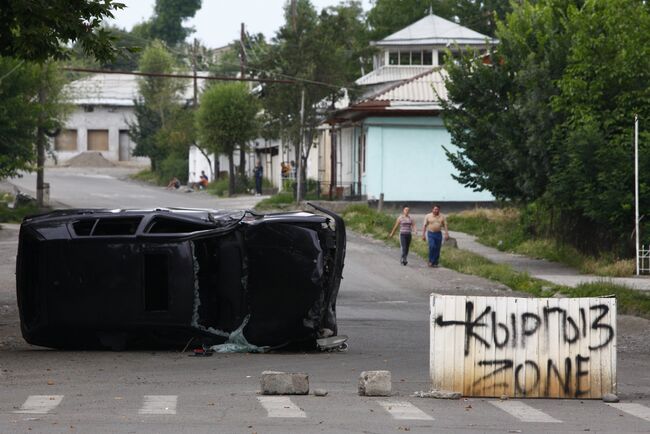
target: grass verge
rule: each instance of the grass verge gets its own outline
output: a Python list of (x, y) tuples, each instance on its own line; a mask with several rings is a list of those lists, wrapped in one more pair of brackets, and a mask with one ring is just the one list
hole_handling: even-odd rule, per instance
[(503, 251), (510, 251), (536, 258), (544, 259), (565, 264), (579, 270), (583, 273), (594, 274), (599, 276), (620, 277), (630, 276), (634, 274), (635, 268), (635, 260), (604, 256), (598, 258), (587, 256), (570, 246), (547, 239), (535, 239), (528, 235), (521, 222), (519, 210), (512, 208), (501, 209), (477, 209), (448, 215), (450, 227), (456, 230), (477, 236), (479, 242)]
[[(559, 292), (570, 297), (596, 297), (613, 295), (617, 298), (618, 313), (634, 315), (650, 319), (650, 295), (623, 286), (606, 283), (592, 283), (580, 285), (574, 288), (553, 284), (549, 282), (533, 278), (526, 273), (519, 272), (506, 265), (494, 263), (481, 256), (465, 250), (460, 249), (444, 248), (441, 255), (441, 264), (446, 267), (462, 273), (484, 277), (502, 283), (515, 291), (527, 293), (539, 297), (550, 297)], [(394, 222), (394, 217), (376, 211), (364, 205), (350, 205), (342, 214), (348, 228), (398, 247), (399, 240), (388, 236)], [(415, 236), (411, 248), (412, 252), (426, 259), (428, 252), (427, 243)]]
[(604, 256), (597, 258), (584, 255), (576, 249), (568, 245), (559, 243), (553, 240), (533, 238), (527, 234), (521, 222), (519, 211), (515, 208), (483, 209), (479, 208), (449, 215), (449, 225), (456, 230), (470, 234), (475, 235), (481, 243), (500, 250), (518, 253), (535, 258), (558, 262), (577, 269), (583, 273), (594, 274), (598, 276), (621, 277), (634, 275), (635, 265), (633, 260)]
[(144, 169), (134, 174), (130, 175), (130, 178), (135, 180), (152, 184), (157, 185), (163, 185), (157, 174), (149, 169)]
[(296, 205), (292, 192), (288, 192), (284, 191), (274, 195), (262, 200), (256, 204), (255, 209), (260, 211), (267, 210), (279, 210), (294, 209)]
[(24, 204), (15, 208), (10, 208), (9, 204), (14, 202), (14, 196), (8, 193), (0, 194), (0, 223), (20, 223), (25, 216), (36, 214), (41, 211), (35, 203), (30, 203)]

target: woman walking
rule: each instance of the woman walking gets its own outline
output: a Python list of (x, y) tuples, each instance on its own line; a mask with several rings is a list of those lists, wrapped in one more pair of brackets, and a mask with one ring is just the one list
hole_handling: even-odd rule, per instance
[(405, 205), (403, 208), (402, 213), (397, 219), (388, 237), (393, 237), (394, 233), (399, 225), (400, 231), (401, 258), (400, 263), (405, 266), (408, 263), (407, 258), (412, 238), (412, 234), (415, 230), (414, 222), (409, 213), (409, 207)]

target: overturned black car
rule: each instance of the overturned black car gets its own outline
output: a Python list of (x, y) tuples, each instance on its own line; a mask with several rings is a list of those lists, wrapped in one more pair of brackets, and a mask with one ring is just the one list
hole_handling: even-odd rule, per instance
[(293, 346), (314, 347), (317, 340), (337, 336), (336, 301), (344, 262), (346, 238), (344, 223), (339, 216), (325, 209), (311, 205), (325, 215), (301, 212), (260, 215), (250, 211), (224, 211), (196, 209), (114, 210), (84, 209), (62, 210), (26, 218), (21, 225), (17, 263), (17, 295), (23, 337), (31, 344), (57, 348), (110, 348), (200, 345), (234, 345), (243, 351)]

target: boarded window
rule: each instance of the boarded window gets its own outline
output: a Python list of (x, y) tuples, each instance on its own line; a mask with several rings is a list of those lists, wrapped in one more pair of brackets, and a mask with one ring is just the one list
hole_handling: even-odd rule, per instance
[(87, 149), (90, 151), (109, 151), (108, 140), (108, 130), (88, 130), (88, 144)]
[(73, 129), (65, 129), (60, 132), (55, 138), (55, 149), (58, 151), (77, 151), (77, 130)]

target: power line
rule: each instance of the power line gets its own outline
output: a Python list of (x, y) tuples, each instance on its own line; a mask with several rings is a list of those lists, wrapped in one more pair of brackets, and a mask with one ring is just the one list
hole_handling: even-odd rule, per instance
[[(140, 76), (168, 78), (181, 78), (194, 79), (195, 75), (158, 73), (154, 73), (138, 72), (117, 70), (88, 68), (68, 67), (63, 67), (62, 70), (76, 72), (100, 73), (109, 74), (119, 74)], [(258, 82), (278, 83), (287, 84), (295, 84), (298, 80), (281, 79), (245, 78), (222, 76), (195, 76), (199, 79), (221, 81), (235, 81)]]

